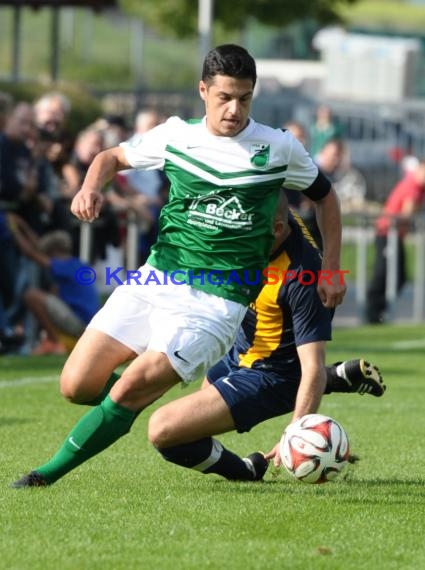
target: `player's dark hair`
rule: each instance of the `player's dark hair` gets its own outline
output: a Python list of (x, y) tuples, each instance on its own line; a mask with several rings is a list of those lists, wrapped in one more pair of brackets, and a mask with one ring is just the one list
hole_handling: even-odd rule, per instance
[(255, 61), (245, 48), (234, 44), (225, 44), (212, 49), (207, 55), (204, 61), (202, 73), (202, 80), (206, 83), (211, 83), (216, 75), (222, 75), (242, 79), (251, 79), (254, 87), (257, 78)]

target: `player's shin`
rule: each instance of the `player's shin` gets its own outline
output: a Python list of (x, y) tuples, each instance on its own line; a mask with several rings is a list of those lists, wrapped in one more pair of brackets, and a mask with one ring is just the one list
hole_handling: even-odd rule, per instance
[(166, 460), (181, 466), (199, 471), (205, 474), (214, 473), (231, 480), (244, 480), (251, 481), (254, 479), (253, 472), (244, 460), (235, 454), (223, 447), (221, 443), (211, 437), (207, 437), (197, 441), (186, 444), (165, 448), (158, 448), (158, 450)]
[(113, 372), (107, 381), (103, 390), (97, 397), (92, 400), (86, 402), (82, 402), (83, 405), (94, 406), (101, 404), (101, 403), (109, 393), (114, 385), (120, 378), (120, 374)]
[(36, 468), (36, 472), (41, 474), (48, 483), (54, 482), (76, 467), (110, 446), (129, 431), (138, 414), (114, 402), (107, 396), (101, 404), (95, 407), (82, 417), (68, 435), (62, 446), (49, 462)]

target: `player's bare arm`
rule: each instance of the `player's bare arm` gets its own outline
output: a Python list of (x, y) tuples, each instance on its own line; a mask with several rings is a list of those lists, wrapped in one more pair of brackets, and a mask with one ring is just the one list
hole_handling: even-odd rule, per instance
[(130, 167), (121, 147), (115, 147), (100, 152), (95, 158), (89, 168), (80, 191), (76, 194), (72, 201), (71, 207), (71, 211), (79, 220), (91, 222), (99, 216), (103, 202), (103, 196), (101, 192), (106, 183), (112, 179), (115, 174), (119, 171)]
[(318, 286), (318, 293), (324, 305), (329, 308), (333, 308), (342, 303), (346, 290), (346, 285), (341, 277), (340, 268), (341, 242), (342, 228), (340, 207), (338, 198), (333, 187), (330, 192), (323, 198), (316, 202), (316, 211), (317, 219), (323, 242), (323, 252), (322, 271), (328, 271), (329, 278), (321, 280)]
[(326, 342), (320, 341), (298, 346), (297, 349), (301, 365), (301, 381), (299, 386), (294, 410), (292, 420), (293, 421), (304, 415), (317, 412), (323, 394), (326, 386), (325, 353)]
[[(300, 360), (302, 374), (292, 419), (293, 421), (307, 414), (316, 413), (319, 407), (326, 385), (325, 354), (325, 342), (314, 342), (296, 347)], [(273, 459), (274, 464), (277, 468), (281, 463), (279, 447), (279, 442), (264, 456), (269, 460)]]

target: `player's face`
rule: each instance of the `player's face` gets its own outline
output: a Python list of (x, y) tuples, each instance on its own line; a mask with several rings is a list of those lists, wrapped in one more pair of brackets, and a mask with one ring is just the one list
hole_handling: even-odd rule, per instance
[(220, 75), (216, 75), (211, 83), (200, 82), (199, 88), (200, 96), (205, 102), (207, 121), (207, 127), (210, 132), (217, 136), (225, 136), (230, 137), (235, 136), (246, 127), (248, 120), (253, 93), (253, 85), (251, 79), (239, 79), (227, 76)]

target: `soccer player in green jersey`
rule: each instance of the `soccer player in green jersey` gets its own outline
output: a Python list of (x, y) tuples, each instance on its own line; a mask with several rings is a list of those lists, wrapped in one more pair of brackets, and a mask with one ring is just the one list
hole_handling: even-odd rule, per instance
[[(160, 214), (158, 239), (140, 275), (155, 276), (139, 285), (136, 279), (118, 287), (90, 323), (65, 364), (60, 381), (62, 394), (73, 403), (91, 405), (92, 409), (77, 423), (53, 458), (15, 482), (14, 487), (44, 486), (51, 484), (128, 433), (137, 415), (174, 385), (197, 380), (230, 349), (248, 306), (256, 297), (262, 286), (261, 273), (266, 268), (273, 239), (273, 223), (280, 186), (302, 191), (315, 202), (323, 241), (322, 269), (336, 275), (317, 286), (320, 298), (326, 308), (341, 304), (346, 287), (339, 280), (341, 221), (338, 201), (328, 179), (322, 175), (302, 145), (288, 132), (257, 123), (249, 115), (256, 79), (255, 61), (244, 48), (230, 43), (211, 50), (205, 58), (199, 90), (206, 112), (202, 120), (188, 122), (173, 116), (163, 124), (114, 148), (103, 151), (92, 162), (81, 189), (73, 199), (71, 210), (80, 221), (93, 221), (98, 217), (103, 203), (102, 188), (119, 170), (131, 168), (163, 169), (171, 183), (169, 201)], [(115, 368), (131, 360), (120, 378), (114, 372)]]

